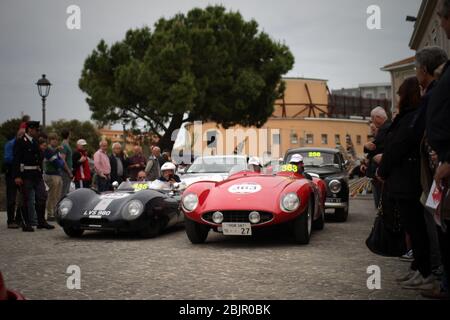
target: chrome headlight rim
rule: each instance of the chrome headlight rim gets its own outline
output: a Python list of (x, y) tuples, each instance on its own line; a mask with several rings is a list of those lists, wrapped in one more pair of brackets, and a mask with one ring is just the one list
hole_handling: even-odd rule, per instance
[(144, 211), (144, 205), (141, 201), (137, 199), (133, 199), (126, 204), (122, 213), (123, 218), (129, 221), (135, 220), (136, 219), (140, 217)]
[[(184, 195), (181, 202), (183, 210), (188, 213), (192, 213), (193, 212), (197, 209), (199, 202), (199, 200), (197, 194), (193, 193), (189, 193), (189, 194)], [(192, 205), (186, 204), (188, 200), (193, 200), (194, 204)]]
[(58, 212), (61, 218), (63, 218), (68, 215), (73, 206), (73, 201), (70, 199), (66, 198), (62, 200), (61, 201), (58, 206)]
[[(280, 204), (280, 208), (283, 212), (287, 213), (291, 213), (296, 211), (300, 208), (301, 202), (301, 200), (299, 196), (295, 192), (292, 192), (285, 194), (281, 197)], [(288, 208), (285, 202), (286, 200), (290, 200), (287, 198), (290, 198), (296, 202), (294, 206), (291, 206)]]
[[(331, 180), (328, 184), (328, 188), (330, 189), (331, 193), (336, 194), (338, 194), (342, 189), (342, 185), (341, 181), (337, 180), (338, 179), (335, 179)], [(333, 184), (337, 184), (339, 186), (335, 191), (332, 186), (333, 185), (335, 185)]]

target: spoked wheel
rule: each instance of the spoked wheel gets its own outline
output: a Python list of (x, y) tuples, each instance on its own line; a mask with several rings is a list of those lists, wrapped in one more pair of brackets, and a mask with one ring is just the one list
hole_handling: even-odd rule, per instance
[(313, 209), (311, 201), (309, 201), (308, 205), (307, 210), (294, 221), (293, 226), (293, 233), (295, 242), (299, 244), (307, 244), (309, 243), (312, 231)]
[(313, 229), (318, 230), (322, 230), (324, 229), (325, 219), (325, 211), (326, 210), (322, 209), (320, 218), (313, 222)]

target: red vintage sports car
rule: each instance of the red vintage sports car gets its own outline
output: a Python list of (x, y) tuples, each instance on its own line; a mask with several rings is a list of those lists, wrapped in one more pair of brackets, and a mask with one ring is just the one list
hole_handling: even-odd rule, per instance
[(204, 243), (211, 229), (224, 235), (251, 236), (256, 230), (284, 224), (290, 225), (295, 241), (300, 244), (309, 244), (312, 228), (320, 230), (324, 228), (324, 204), (326, 196), (326, 187), (324, 182), (317, 177), (305, 176), (297, 173), (296, 166), (287, 165), (280, 167), (280, 172), (269, 175), (251, 172), (240, 172), (230, 176), (227, 180), (220, 182), (198, 182), (188, 187), (183, 194), (182, 201), (182, 209), (185, 215), (185, 224), (187, 236), (193, 244)]

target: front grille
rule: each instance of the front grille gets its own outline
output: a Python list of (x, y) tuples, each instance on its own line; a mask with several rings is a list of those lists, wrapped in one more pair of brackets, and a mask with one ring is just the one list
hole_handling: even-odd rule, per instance
[[(224, 223), (249, 223), (249, 214), (254, 211), (220, 211), (224, 216)], [(257, 224), (261, 224), (269, 222), (273, 219), (273, 214), (268, 212), (263, 212), (257, 211), (260, 213), (261, 219), (260, 223)], [(212, 219), (212, 217), (215, 211), (213, 212), (209, 212), (204, 214), (202, 217), (203, 220), (210, 223), (214, 223)]]
[(106, 227), (108, 226), (109, 222), (108, 220), (104, 218), (98, 219), (85, 218), (81, 218), (80, 220), (80, 224), (84, 227), (89, 227), (87, 226), (93, 225), (97, 226)]

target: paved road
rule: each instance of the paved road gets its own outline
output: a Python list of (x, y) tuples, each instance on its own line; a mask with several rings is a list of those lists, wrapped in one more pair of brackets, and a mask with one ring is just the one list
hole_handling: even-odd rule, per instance
[[(124, 235), (119, 236), (89, 232), (81, 239), (69, 239), (58, 226), (57, 230), (26, 233), (5, 228), (6, 213), (0, 212), (0, 266), (9, 287), (18, 290), (31, 299), (345, 299), (418, 299), (419, 295), (413, 291), (402, 290), (393, 279), (407, 270), (407, 265), (395, 258), (384, 258), (373, 255), (366, 248), (364, 242), (371, 228), (374, 215), (373, 202), (368, 200), (352, 200), (349, 220), (346, 224), (328, 223), (323, 231), (314, 234), (310, 246), (297, 246), (287, 239), (275, 235), (269, 239), (253, 239), (231, 238), (211, 233), (206, 245), (194, 246), (188, 241), (183, 228), (170, 231), (156, 239), (143, 240)], [(66, 270), (69, 265), (78, 265), (81, 269), (81, 290), (68, 290), (66, 284), (67, 277)], [(366, 270), (369, 265), (378, 265), (381, 269), (381, 290), (368, 290), (366, 283), (368, 276)]]

